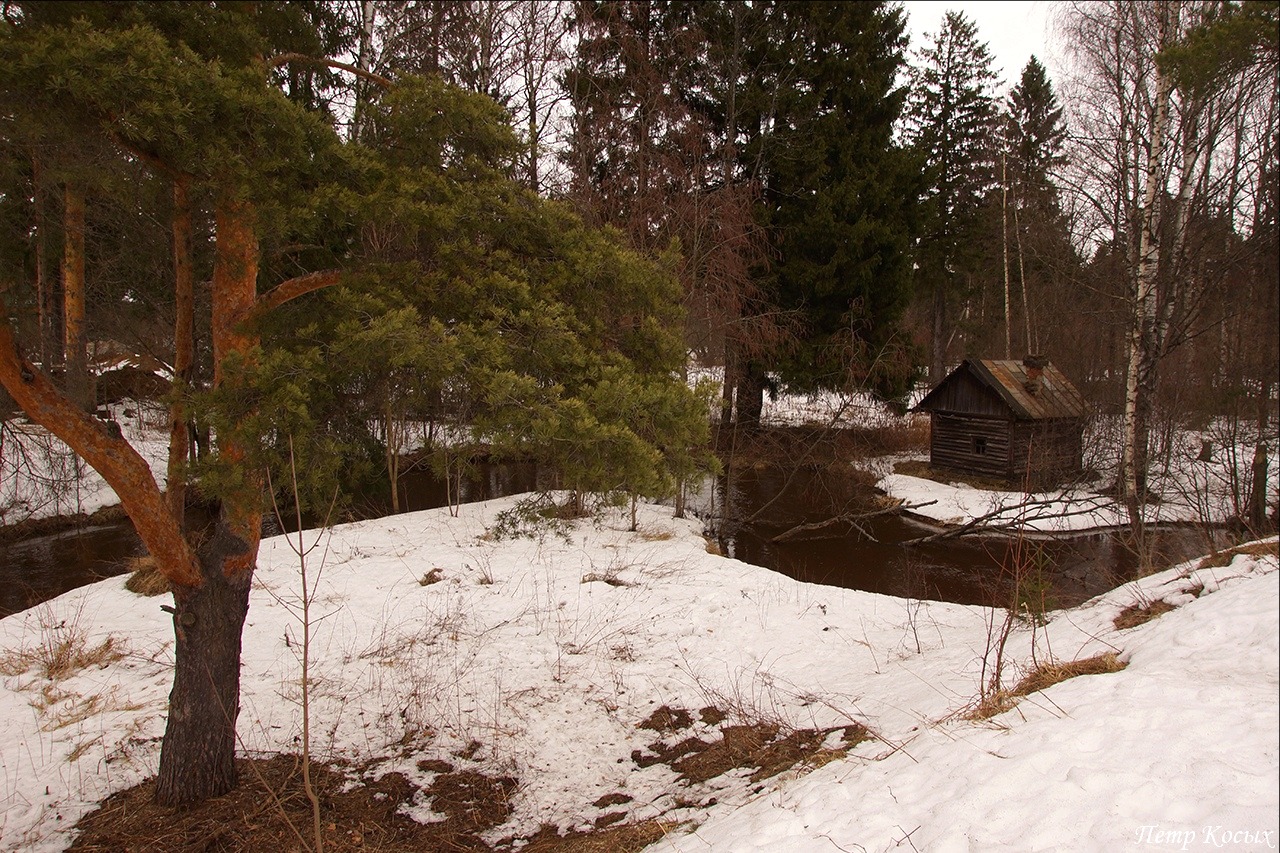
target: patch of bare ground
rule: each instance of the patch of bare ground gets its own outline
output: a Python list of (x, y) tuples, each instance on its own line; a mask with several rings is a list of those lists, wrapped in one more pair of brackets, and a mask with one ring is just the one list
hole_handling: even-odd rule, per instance
[[(705, 708), (699, 713), (703, 722), (718, 727), (721, 737), (715, 741), (690, 736), (670, 745), (659, 739), (648, 746), (648, 751), (636, 750), (632, 753), (633, 763), (642, 768), (662, 763), (677, 772), (682, 783), (701, 783), (736, 769), (755, 768), (749, 779), (754, 783), (775, 776), (800, 764), (813, 768), (842, 756), (859, 743), (871, 737), (869, 730), (858, 724), (836, 728), (787, 730), (775, 723), (763, 722), (735, 725), (721, 725), (727, 717), (713, 708)], [(663, 732), (673, 732), (689, 727), (693, 717), (686, 711), (663, 706), (638, 727)], [(831, 735), (837, 732), (842, 736), (836, 747), (823, 747)]]
[(1022, 678), (1013, 688), (988, 694), (974, 708), (962, 715), (964, 719), (975, 721), (986, 720), (1014, 707), (1018, 699), (1046, 689), (1060, 682), (1079, 676), (1114, 673), (1122, 670), (1128, 665), (1120, 660), (1115, 652), (1108, 652), (1091, 657), (1068, 662), (1055, 662), (1043, 664)]
[[(271, 853), (312, 848), (310, 805), (303, 791), (299, 758), (279, 754), (271, 758), (239, 760), (241, 783), (233, 792), (189, 808), (164, 808), (153, 803), (154, 779), (113, 795), (77, 824), (78, 835), (69, 850), (78, 853), (212, 853), (235, 851)], [(491, 851), (477, 834), (505, 820), (512, 810), (508, 800), (516, 782), (508, 778), (489, 778), (473, 772), (441, 774), (426, 791), (435, 810), (447, 816), (441, 823), (421, 824), (398, 812), (401, 804), (412, 803), (418, 790), (402, 775), (394, 772), (377, 779), (359, 779), (347, 790), (350, 777), (339, 769), (314, 761), (310, 772), (321, 799), (325, 851), (380, 851), (384, 853), (421, 853), (425, 851)]]
[(995, 478), (986, 478), (964, 472), (932, 467), (926, 460), (902, 460), (894, 463), (893, 468), (894, 473), (947, 484), (960, 482), (978, 490), (1003, 491), (1009, 489), (1009, 483)]
[(1160, 599), (1148, 602), (1131, 604), (1123, 609), (1114, 619), (1114, 625), (1117, 630), (1124, 630), (1143, 624), (1175, 609), (1175, 605)]
[(122, 507), (117, 504), (99, 509), (91, 514), (79, 513), (41, 518), (32, 518), (6, 524), (0, 524), (0, 543), (9, 543), (33, 537), (57, 533), (81, 527), (106, 524), (126, 520), (127, 516)]
[[(488, 843), (482, 836), (510, 818), (518, 782), (515, 778), (487, 776), (474, 770), (456, 770), (450, 762), (432, 759), (418, 762), (420, 769), (438, 774), (422, 789), (398, 772), (374, 778), (348, 768), (313, 761), (311, 775), (320, 798), (325, 852), (411, 853), (519, 850), (523, 853), (631, 853), (658, 841), (681, 825), (662, 816), (637, 822), (628, 807), (633, 797), (619, 791), (601, 796), (592, 804), (599, 812), (588, 830), (543, 825), (535, 834)], [(239, 760), (241, 785), (229, 794), (188, 808), (163, 808), (154, 803), (154, 779), (114, 795), (77, 823), (73, 853), (283, 853), (313, 849), (310, 804), (303, 790), (299, 757), (290, 755)], [(631, 755), (639, 767), (665, 762), (688, 784), (703, 782), (739, 768), (751, 770), (749, 783), (760, 782), (798, 765), (814, 768), (842, 756), (871, 733), (859, 724), (829, 729), (785, 730), (772, 722), (727, 726), (725, 713), (709, 706), (696, 713), (708, 738), (687, 737), (670, 746), (658, 739), (648, 752)], [(673, 738), (695, 725), (691, 711), (662, 706), (637, 727)], [(424, 802), (445, 819), (422, 825), (400, 812), (400, 807)], [(713, 805), (714, 797), (701, 801), (688, 796), (676, 799), (676, 808)]]
[(521, 853), (634, 853), (663, 838), (680, 826), (680, 822), (651, 819), (646, 821), (587, 832), (570, 831), (562, 836), (555, 826), (546, 826), (527, 840), (527, 844), (519, 848)]
[(1202, 559), (1195, 567), (1199, 570), (1229, 566), (1236, 555), (1265, 556), (1280, 556), (1280, 540), (1257, 543), (1252, 543), (1223, 550)]

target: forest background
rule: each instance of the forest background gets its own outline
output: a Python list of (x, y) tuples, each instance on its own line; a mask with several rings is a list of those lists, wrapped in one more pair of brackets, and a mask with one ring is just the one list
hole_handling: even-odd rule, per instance
[[(642, 2), (462, 2), (174, 4), (6, 3), (3, 9), (0, 204), (5, 325), (0, 330), (0, 379), (18, 408), (70, 445), (110, 482), (175, 590), (176, 708), (235, 708), (239, 635), (267, 491), (299, 460), (302, 500), (319, 509), (341, 483), (395, 475), (409, 421), (482, 435), (492, 450), (539, 460), (574, 493), (670, 494), (707, 466), (705, 401), (687, 387), (682, 370), (691, 362), (723, 369), (720, 424), (756, 425), (765, 392), (839, 390), (901, 401), (923, 377), (935, 382), (961, 358), (1046, 354), (1123, 426), (1116, 489), (1135, 512), (1146, 500), (1147, 464), (1179, 427), (1224, 423), (1259, 450), (1264, 484), (1277, 378), (1277, 2), (1064, 3), (1055, 25), (1067, 55), (1058, 82), (1033, 58), (1003, 99), (982, 35), (964, 15), (947, 12), (919, 52), (908, 56), (904, 9), (893, 3), (773, 2)], [(113, 348), (154, 360), (173, 378), (170, 469), (163, 489), (119, 434), (95, 420), (97, 355)], [(196, 711), (171, 715), (157, 793), (163, 801), (198, 799), (234, 784), (233, 725)], [(190, 484), (221, 507), (214, 530), (194, 531), (184, 513)], [(434, 464), (456, 477), (467, 464), (455, 441), (437, 441)]]

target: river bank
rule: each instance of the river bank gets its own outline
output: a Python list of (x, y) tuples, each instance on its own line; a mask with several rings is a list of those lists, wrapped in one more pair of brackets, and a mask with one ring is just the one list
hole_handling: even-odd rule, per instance
[[(698, 521), (673, 519), (669, 508), (641, 505), (638, 532), (622, 512), (541, 531), (513, 526), (515, 497), (342, 525), (320, 533), (327, 556), (319, 571), (310, 702), (315, 748), (343, 790), (379, 791), (406, 820), (448, 822), (445, 779), (497, 786), (507, 810), (473, 834), (477, 850), (530, 848), (535, 835), (659, 823), (657, 850), (810, 851), (839, 847), (886, 850), (910, 834), (918, 849), (1118, 848), (1144, 825), (1273, 831), (1278, 808), (1275, 673), (1280, 592), (1274, 545), (1192, 561), (1035, 621), (1013, 623), (1002, 644), (1002, 682), (1012, 687), (1047, 661), (1071, 662), (1114, 653), (1122, 671), (1084, 676), (1031, 693), (992, 718), (971, 718), (988, 690), (997, 609), (907, 599), (807, 583), (709, 552)], [(172, 624), (155, 599), (137, 597), (113, 577), (0, 621), (0, 760), (5, 808), (0, 825), (3, 849), (51, 853), (70, 844), (78, 818), (154, 773), (172, 662)], [(264, 539), (245, 635), (240, 735), (246, 757), (293, 753), (300, 726), (296, 605), (299, 563), (285, 538)], [(714, 744), (734, 744), (751, 731), (777, 754), (793, 733), (810, 732), (820, 748), (781, 765), (754, 750), (734, 766), (710, 762)], [(52, 673), (39, 656), (52, 640), (110, 652), (85, 668)], [(1122, 629), (1116, 619), (1160, 600), (1164, 614)], [(246, 824), (225, 827), (252, 848)], [(339, 850), (360, 827), (341, 823)]]

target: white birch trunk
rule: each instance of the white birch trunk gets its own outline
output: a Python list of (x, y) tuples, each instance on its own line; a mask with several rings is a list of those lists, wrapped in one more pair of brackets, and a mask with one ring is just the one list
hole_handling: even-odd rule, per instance
[[(1150, 401), (1145, 396), (1152, 379), (1154, 342), (1152, 338), (1157, 318), (1157, 289), (1160, 272), (1159, 236), (1161, 225), (1162, 199), (1166, 176), (1163, 162), (1166, 135), (1168, 131), (1171, 79), (1156, 65), (1155, 96), (1152, 112), (1150, 142), (1142, 201), (1137, 270), (1130, 328), (1127, 341), (1127, 357), (1122, 439), (1120, 493), (1129, 509), (1131, 524), (1139, 524), (1145, 484), (1149, 425), (1146, 416)], [(1161, 9), (1159, 45), (1167, 43), (1169, 10)]]

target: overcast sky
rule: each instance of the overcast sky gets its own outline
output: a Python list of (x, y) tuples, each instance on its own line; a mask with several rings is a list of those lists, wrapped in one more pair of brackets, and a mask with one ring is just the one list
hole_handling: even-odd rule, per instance
[(903, 3), (908, 16), (907, 26), (913, 50), (925, 44), (925, 34), (936, 35), (945, 12), (949, 10), (960, 11), (976, 23), (979, 37), (987, 43), (995, 60), (995, 70), (1002, 78), (1006, 88), (1017, 81), (1029, 57), (1034, 54), (1052, 72), (1054, 68), (1053, 56), (1046, 46), (1048, 41), (1048, 17), (1054, 3), (1049, 0), (1015, 0), (1008, 2), (993, 0), (907, 0)]

